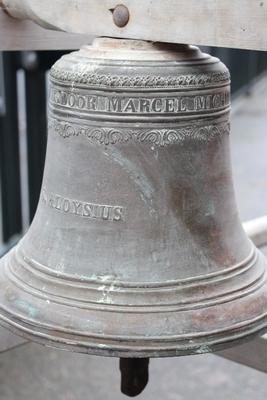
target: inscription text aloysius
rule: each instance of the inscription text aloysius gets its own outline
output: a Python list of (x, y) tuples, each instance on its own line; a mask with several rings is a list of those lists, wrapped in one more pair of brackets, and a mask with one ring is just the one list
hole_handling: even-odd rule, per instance
[(124, 213), (125, 209), (121, 206), (103, 205), (97, 204), (71, 199), (49, 192), (44, 188), (43, 189), (41, 195), (41, 201), (47, 206), (64, 213), (69, 214), (73, 214), (82, 217), (92, 219), (96, 219), (106, 221), (123, 221), (124, 217)]

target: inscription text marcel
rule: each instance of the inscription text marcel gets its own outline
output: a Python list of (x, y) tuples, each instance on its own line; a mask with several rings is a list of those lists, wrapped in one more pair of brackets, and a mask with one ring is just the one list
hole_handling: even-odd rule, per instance
[(154, 113), (158, 114), (165, 113), (167, 114), (217, 110), (229, 105), (230, 101), (230, 95), (228, 90), (224, 90), (218, 93), (198, 95), (178, 95), (171, 97), (158, 97), (154, 98), (150, 97), (109, 96), (93, 95), (85, 95), (52, 88), (51, 90), (50, 99), (53, 104), (67, 107), (73, 109), (94, 112), (122, 113), (131, 114), (141, 114)]
[(52, 208), (67, 214), (73, 214), (82, 217), (91, 219), (95, 219), (107, 221), (123, 221), (124, 217), (125, 209), (119, 206), (105, 205), (96, 204), (75, 200), (63, 197), (57, 194), (49, 192), (44, 188), (42, 191), (41, 199), (44, 204)]

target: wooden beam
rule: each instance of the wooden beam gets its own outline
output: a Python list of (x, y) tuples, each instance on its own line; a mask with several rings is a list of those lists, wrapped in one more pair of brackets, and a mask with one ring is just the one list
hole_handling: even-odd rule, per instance
[(87, 35), (69, 34), (62, 32), (53, 31), (45, 29), (30, 21), (24, 21), (18, 20), (7, 15), (4, 11), (0, 9), (0, 51), (9, 50), (60, 50), (77, 49), (86, 43), (91, 43), (92, 37)]
[(257, 247), (262, 247), (267, 246), (267, 215), (265, 215), (261, 217), (244, 223), (243, 226), (247, 234), (253, 242)]
[(266, 334), (265, 336), (259, 337), (245, 344), (241, 345), (219, 352), (215, 353), (217, 355), (240, 364), (250, 367), (259, 371), (267, 373), (267, 339)]
[(7, 351), (13, 348), (27, 343), (28, 341), (18, 336), (13, 334), (9, 331), (2, 327), (0, 327), (0, 353)]
[[(16, 17), (30, 19), (43, 26), (68, 32), (86, 34), (96, 36), (107, 36), (142, 39), (146, 40), (185, 43), (191, 43), (199, 45), (230, 47), (259, 50), (267, 50), (267, 0), (152, 0), (63, 0), (1, 0), (8, 12)], [(126, 27), (120, 28), (114, 24), (112, 13), (117, 4), (122, 4), (128, 7), (130, 17)], [(54, 49), (53, 35), (50, 42)], [(49, 40), (49, 36), (44, 41)]]

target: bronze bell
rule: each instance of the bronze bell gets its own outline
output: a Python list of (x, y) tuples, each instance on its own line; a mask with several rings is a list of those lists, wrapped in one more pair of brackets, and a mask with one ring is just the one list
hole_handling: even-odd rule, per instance
[(29, 231), (16, 247), (1, 261), (0, 284), (0, 303), (1, 323), (15, 332), (43, 344), (92, 354), (133, 358), (185, 355), (208, 352), (224, 348), (264, 329), (267, 324), (266, 260), (246, 236), (239, 219), (234, 196), (229, 148), (230, 77), (227, 69), (218, 59), (202, 53), (197, 47), (102, 38), (76, 52), (62, 57), (53, 67), (50, 74), (49, 131), (46, 166), (38, 209)]

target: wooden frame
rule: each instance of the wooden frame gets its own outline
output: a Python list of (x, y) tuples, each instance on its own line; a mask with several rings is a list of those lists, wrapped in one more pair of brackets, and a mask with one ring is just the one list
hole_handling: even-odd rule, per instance
[[(0, 0), (0, 4), (14, 17), (30, 19), (47, 28), (82, 34), (108, 36), (180, 43), (193, 43), (198, 45), (232, 47), (259, 50), (267, 50), (267, 2), (262, 0), (136, 0), (55, 0), (51, 1), (29, 0)], [(36, 33), (41, 47), (55, 48), (55, 38), (61, 38), (68, 46), (68, 39), (54, 33), (47, 34), (41, 39), (35, 28), (28, 28), (28, 34), (18, 42), (16, 38), (7, 42), (10, 48), (36, 48), (35, 37)], [(130, 18), (125, 27), (120, 28), (114, 23), (112, 13), (117, 4), (122, 4), (128, 7)], [(0, 25), (0, 37), (3, 37), (3, 19), (2, 15)], [(25, 25), (18, 28), (23, 35), (25, 31)], [(2, 38), (0, 44), (3, 49), (6, 38)], [(58, 41), (57, 48), (63, 48)], [(10, 35), (14, 35), (10, 29)]]
[(30, 21), (26, 21), (18, 20), (10, 16), (2, 10), (0, 8), (0, 51), (21, 50), (70, 50), (79, 48), (86, 43), (91, 43), (92, 37), (87, 35), (71, 34), (49, 30), (43, 28)]

